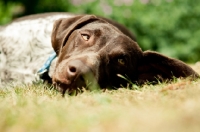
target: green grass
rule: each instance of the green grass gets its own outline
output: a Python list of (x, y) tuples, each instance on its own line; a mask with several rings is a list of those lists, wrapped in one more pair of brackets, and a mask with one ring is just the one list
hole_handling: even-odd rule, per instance
[(164, 83), (157, 85), (146, 85), (137, 90), (124, 89), (93, 92), (86, 91), (76, 96), (69, 96), (67, 95), (63, 98), (61, 94), (51, 89), (46, 89), (44, 85), (40, 84), (28, 86), (16, 86), (9, 88), (0, 90), (0, 132), (29, 132), (27, 131), (36, 132), (41, 132), (47, 131), (58, 132), (100, 132), (104, 131), (113, 132), (135, 132), (133, 131), (145, 132), (149, 131), (154, 132), (200, 132), (200, 80), (194, 81), (177, 79), (177, 81), (169, 84)]

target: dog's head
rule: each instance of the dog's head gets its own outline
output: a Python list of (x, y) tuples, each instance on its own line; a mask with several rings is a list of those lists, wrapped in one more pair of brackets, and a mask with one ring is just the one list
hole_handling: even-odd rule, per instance
[(103, 20), (92, 15), (86, 15), (84, 16), (79, 16), (71, 18), (66, 18), (60, 19), (55, 22), (53, 31), (52, 36), (52, 45), (58, 57), (57, 61), (52, 78), (53, 78), (53, 83), (57, 85), (61, 89), (64, 95), (66, 90), (73, 90), (78, 88), (87, 87), (90, 83), (94, 83), (99, 84), (100, 88), (113, 87), (118, 87), (121, 85), (126, 85), (127, 81), (119, 76), (123, 76), (134, 82), (143, 83), (146, 81), (153, 81), (157, 79), (170, 79), (174, 77), (186, 77), (192, 75), (198, 76), (191, 68), (182, 62), (174, 59), (169, 58), (158, 53), (149, 51), (143, 52), (136, 42), (131, 39), (120, 31), (119, 29)]

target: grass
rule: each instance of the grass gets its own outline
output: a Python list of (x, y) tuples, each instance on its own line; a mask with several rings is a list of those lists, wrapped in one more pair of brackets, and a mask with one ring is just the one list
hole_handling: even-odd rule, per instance
[[(0, 90), (0, 132), (41, 132), (47, 131), (52, 132), (56, 131), (63, 132), (100, 132), (104, 131), (115, 132), (135, 132), (133, 131), (145, 132), (149, 131), (154, 132), (200, 132), (200, 80), (194, 81), (187, 79), (183, 80), (179, 79), (174, 82), (169, 84), (162, 83), (158, 85), (146, 85), (138, 89), (132, 90), (128, 89), (110, 90), (102, 92), (92, 92), (86, 91), (76, 96), (66, 96), (63, 98), (60, 93), (50, 89), (45, 89), (44, 85), (40, 84), (28, 86), (16, 86), (9, 88)], [(200, 72), (200, 63), (193, 66), (196, 71)]]

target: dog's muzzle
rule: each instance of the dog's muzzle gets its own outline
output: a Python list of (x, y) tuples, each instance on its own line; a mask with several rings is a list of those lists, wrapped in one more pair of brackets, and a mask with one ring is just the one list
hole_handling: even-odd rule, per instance
[(99, 89), (99, 86), (97, 82), (98, 78), (99, 60), (94, 54), (85, 54), (87, 55), (77, 56), (76, 56), (72, 58), (64, 60), (59, 63), (55, 69), (53, 76), (53, 82), (60, 91), (64, 94), (66, 90), (67, 91), (70, 92), (74, 90), (80, 90), (84, 88), (87, 89), (91, 90), (95, 90)]

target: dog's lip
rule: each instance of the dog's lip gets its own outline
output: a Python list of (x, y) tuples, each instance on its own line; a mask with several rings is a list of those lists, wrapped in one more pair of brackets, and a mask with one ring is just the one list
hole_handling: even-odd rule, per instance
[(69, 84), (62, 83), (56, 82), (55, 84), (54, 82), (55, 89), (62, 93), (63, 96), (67, 90), (68, 94), (69, 93), (74, 90), (76, 89), (74, 88)]
[(78, 77), (80, 78), (75, 78), (75, 79), (71, 81), (66, 79), (62, 79), (58, 81), (56, 81), (55, 80), (54, 85), (58, 91), (63, 92), (68, 91), (68, 92), (79, 89), (86, 87), (85, 81), (83, 77)]
[(69, 80), (65, 79), (61, 79), (57, 82), (56, 82), (58, 85), (63, 84), (70, 85), (72, 82)]

